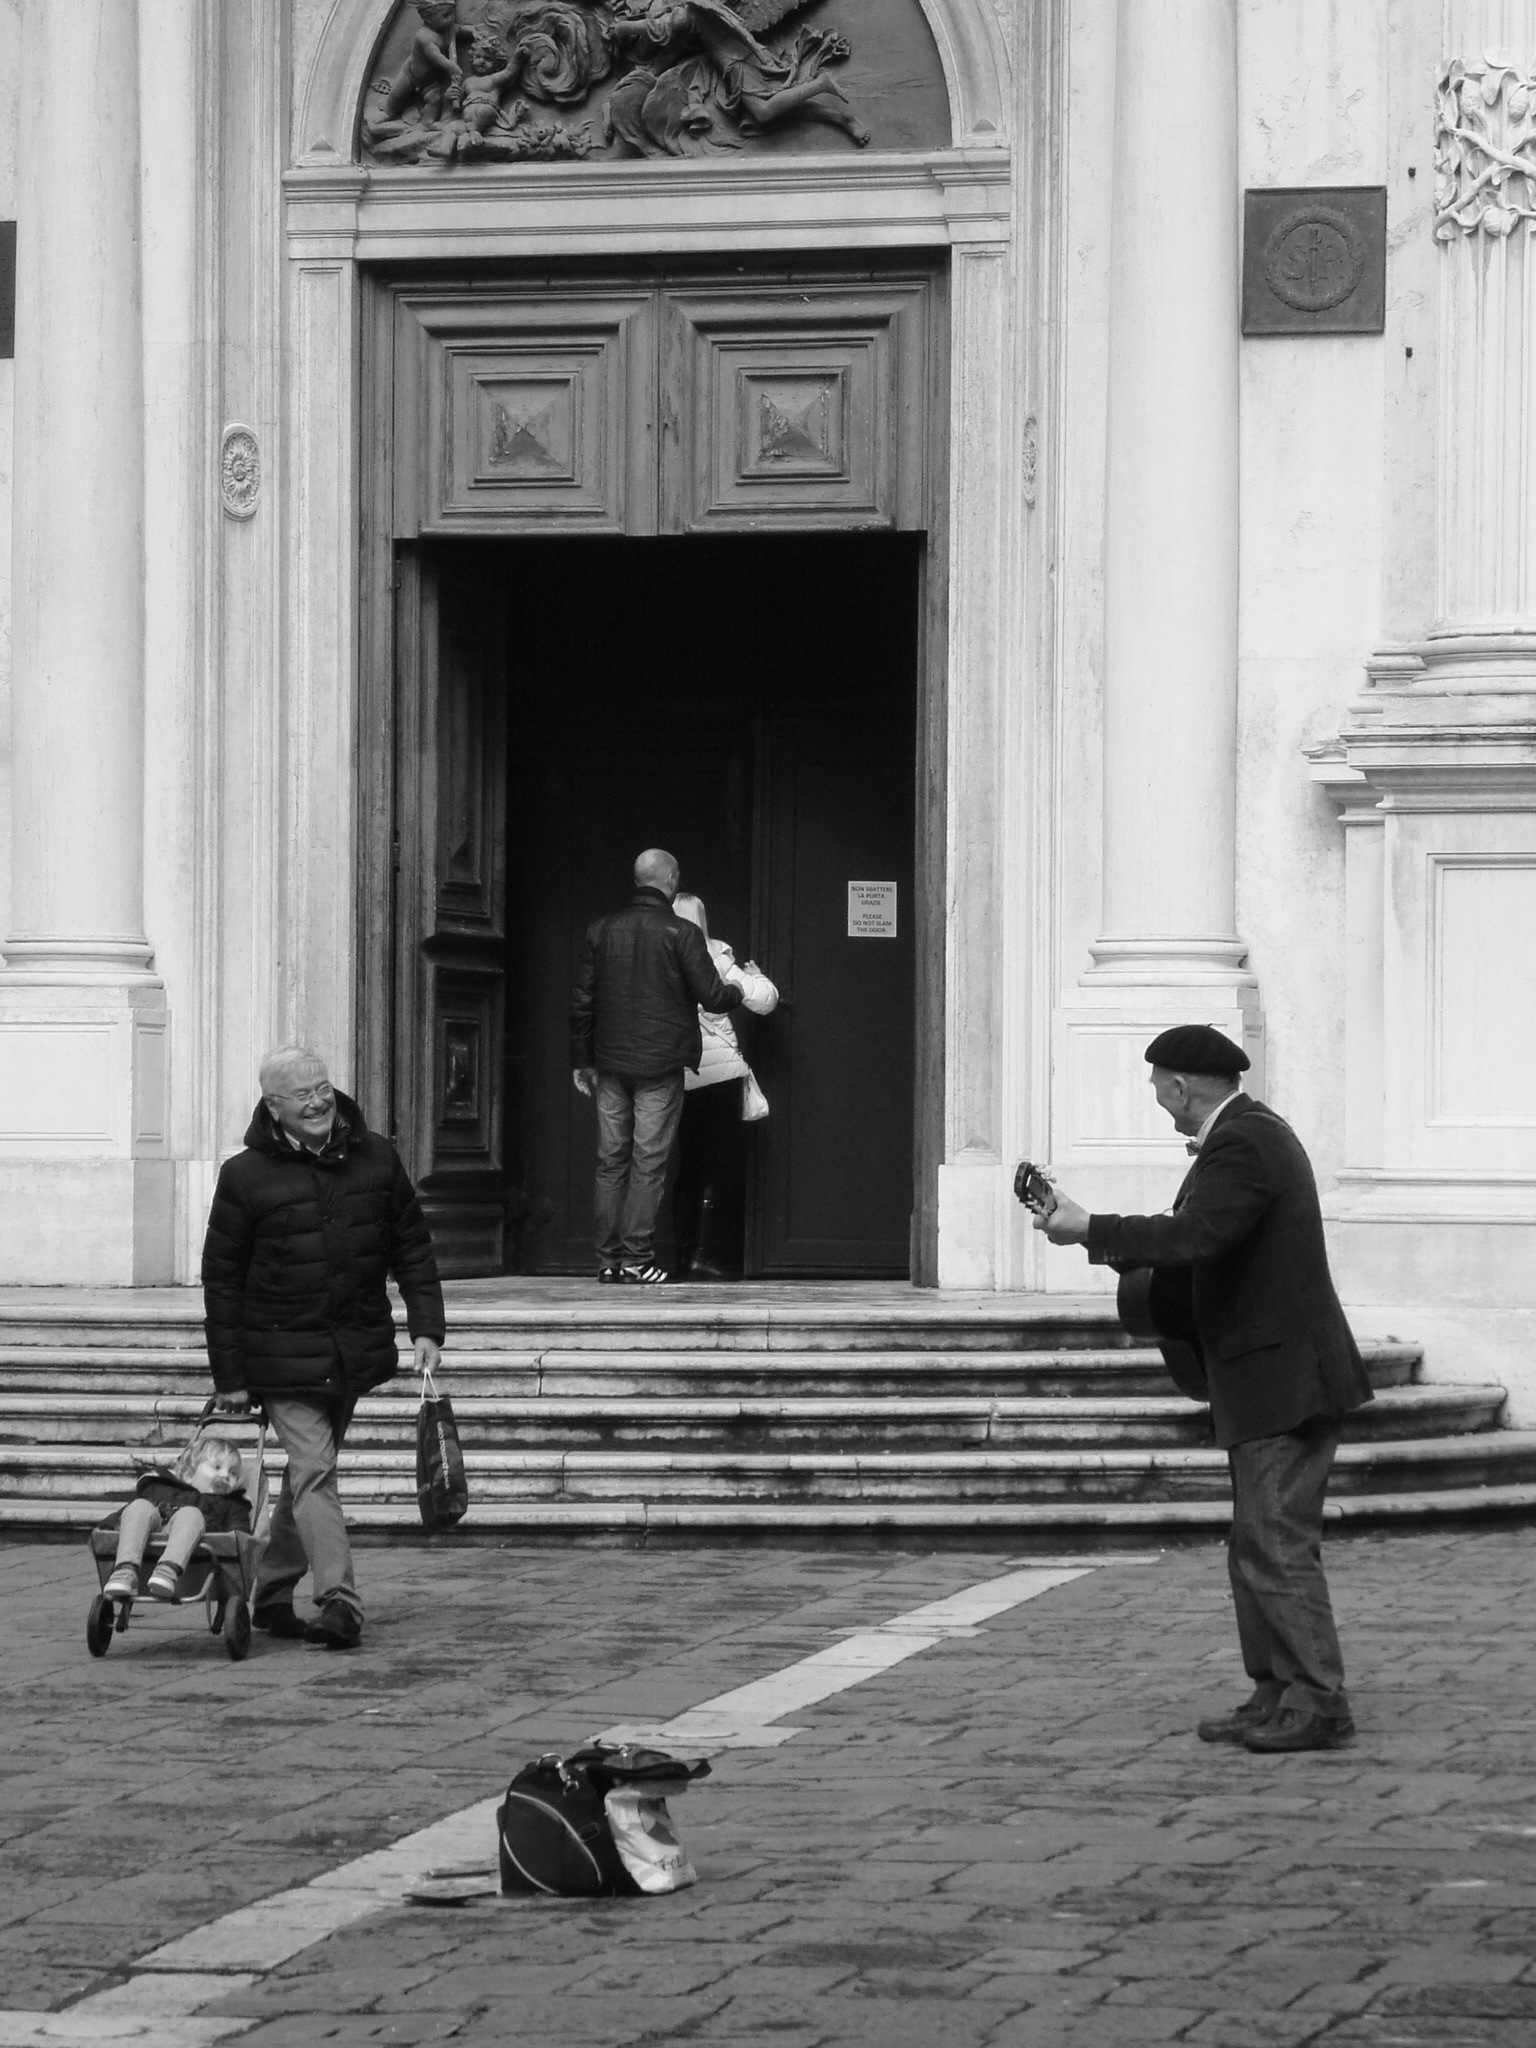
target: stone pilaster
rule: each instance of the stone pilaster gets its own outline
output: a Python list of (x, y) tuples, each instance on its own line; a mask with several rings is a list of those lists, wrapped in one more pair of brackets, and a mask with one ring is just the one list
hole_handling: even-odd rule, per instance
[(1436, 1302), (1444, 1311), (1480, 1317), (1493, 1303), (1527, 1318), (1536, 1306), (1536, 1097), (1528, 1051), (1536, 966), (1536, 435), (1536, 0), (1448, 0), (1436, 93), (1434, 238), (1438, 246), (1435, 616), (1422, 637), (1378, 651), (1323, 779), (1340, 805), (1351, 843), (1346, 877), (1353, 1025), (1347, 1044), (1347, 1162), (1329, 1206), (1347, 1299)]
[[(1103, 743), (1103, 921), (1090, 966), (1058, 1018), (1056, 1156), (1077, 1174), (1097, 1163), (1117, 1170), (1103, 1191), (1129, 1202), (1140, 1192), (1124, 1175), (1137, 1164), (1163, 1168), (1171, 1155), (1168, 1128), (1152, 1109), (1141, 1052), (1148, 1038), (1172, 1020), (1209, 1021), (1258, 1052), (1257, 996), (1234, 921), (1238, 559), (1238, 310), (1237, 89), (1234, 13), (1227, 0), (1120, 0), (1116, 49), (1105, 544)], [(1177, 117), (1195, 94), (1199, 119)]]
[(1531, 486), (1536, 440), (1536, 83), (1536, 6), (1491, 0), (1452, 0), (1446, 11), (1446, 45), (1437, 89), (1434, 234), (1441, 248), (1437, 428), (1437, 619), (1420, 654), (1424, 679), (1456, 692), (1536, 688), (1536, 503)]
[[(137, 0), (74, 0), (24, 10), (23, 77), (19, 100), (13, 671), (13, 895), (0, 994), (0, 1279), (125, 1282), (169, 1277), (172, 1194), (166, 1147), (166, 1012), (143, 923), (145, 501)], [(59, 119), (61, 80), (89, 121)]]

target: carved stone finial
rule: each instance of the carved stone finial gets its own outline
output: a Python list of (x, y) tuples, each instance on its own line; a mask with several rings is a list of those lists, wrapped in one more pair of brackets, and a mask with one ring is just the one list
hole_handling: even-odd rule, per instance
[(1438, 83), (1435, 155), (1435, 238), (1445, 243), (1479, 231), (1498, 238), (1510, 234), (1523, 219), (1529, 232), (1536, 232), (1536, 76), (1501, 54), (1486, 53), (1480, 60), (1451, 59), (1442, 70)]
[(253, 516), (258, 506), (261, 487), (261, 465), (259, 444), (253, 430), (242, 424), (227, 425), (222, 438), (220, 457), (220, 490), (223, 509), (231, 517), (244, 520)]

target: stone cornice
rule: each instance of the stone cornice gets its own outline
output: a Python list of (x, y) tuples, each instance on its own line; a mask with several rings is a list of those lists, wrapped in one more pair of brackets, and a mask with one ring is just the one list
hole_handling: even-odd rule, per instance
[(1002, 146), (938, 152), (738, 160), (711, 159), (534, 164), (451, 173), (414, 167), (382, 169), (337, 164), (288, 171), (284, 181), (290, 250), (318, 239), (330, 250), (341, 237), (360, 261), (565, 254), (573, 250), (644, 253), (734, 244), (742, 247), (940, 246), (953, 242), (1006, 242), (1011, 227), (1012, 152)]
[(1488, 812), (1536, 810), (1536, 720), (1501, 723), (1382, 723), (1347, 728), (1334, 746), (1311, 750), (1312, 776), (1355, 820), (1372, 807), (1384, 812)]

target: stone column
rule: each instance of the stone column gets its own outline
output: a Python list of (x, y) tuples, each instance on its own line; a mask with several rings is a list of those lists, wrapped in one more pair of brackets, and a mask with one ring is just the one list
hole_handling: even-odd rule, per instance
[[(14, 583), (14, 719), (13, 901), (6, 959), (12, 969), (114, 980), (149, 967), (142, 913), (144, 502), (136, 7), (130, 0), (72, 0), (70, 5), (25, 8), (19, 140)], [(91, 107), (89, 121), (59, 119), (58, 85), (67, 78), (72, 103)]]
[[(18, 147), (18, 254), (13, 631), (13, 900), (0, 993), (0, 1154), (7, 1162), (0, 1208), (0, 1279), (125, 1281), (158, 1277), (159, 1237), (170, 1229), (138, 1160), (164, 1149), (164, 1010), (143, 925), (144, 653), (144, 404), (140, 275), (138, 29), (136, 0), (73, 0), (25, 8)], [(72, 104), (91, 109), (86, 120), (60, 118), (61, 80)]]
[(1446, 0), (1438, 77), (1436, 87), (1434, 214), (1437, 298), (1433, 615), (1403, 620), (1403, 639), (1376, 652), (1342, 735), (1342, 761), (1359, 783), (1341, 799), (1351, 842), (1347, 874), (1353, 1016), (1368, 1016), (1372, 1029), (1347, 1040), (1347, 1165), (1325, 1202), (1336, 1273), (1346, 1301), (1391, 1301), (1420, 1328), (1437, 1316), (1436, 1352), (1456, 1376), (1488, 1373), (1490, 1356), (1513, 1388), (1516, 1417), (1531, 1415), (1528, 1332), (1536, 1309), (1536, 1087), (1528, 1063), (1536, 936), (1536, 241), (1536, 0)]
[(1531, 494), (1536, 445), (1536, 136), (1536, 3), (1524, 0), (1448, 0), (1446, 42), (1437, 98), (1435, 236), (1442, 246), (1437, 410), (1438, 506), (1436, 619), (1422, 657), (1435, 680), (1460, 688), (1536, 686), (1536, 501)]
[(1238, 227), (1236, 51), (1232, 0), (1121, 0), (1116, 62), (1105, 577), (1103, 936), (1093, 950), (1100, 972), (1137, 983), (1233, 981), (1244, 950), (1234, 930), (1234, 877), (1238, 554)]
[[(1176, 1021), (1206, 1021), (1246, 1044), (1258, 1071), (1262, 1024), (1234, 918), (1239, 484), (1239, 214), (1235, 11), (1230, 0), (1119, 0), (1115, 62), (1104, 573), (1102, 922), (1089, 967), (1058, 1013), (1052, 1152), (1081, 1198), (1109, 1208), (1162, 1207), (1178, 1141), (1151, 1101), (1142, 1049), (1155, 1032)], [(1072, 858), (1071, 821), (1061, 858)]]

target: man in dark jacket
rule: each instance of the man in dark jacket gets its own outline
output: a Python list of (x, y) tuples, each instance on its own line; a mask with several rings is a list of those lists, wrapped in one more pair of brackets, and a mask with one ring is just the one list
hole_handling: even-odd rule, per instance
[(1200, 1723), (1200, 1737), (1268, 1752), (1337, 1747), (1354, 1733), (1321, 1553), (1325, 1490), (1346, 1414), (1372, 1398), (1371, 1387), (1330, 1277), (1315, 1179), (1300, 1141), (1280, 1116), (1241, 1092), (1236, 1076), (1250, 1065), (1241, 1048), (1209, 1026), (1179, 1026), (1160, 1035), (1146, 1048), (1155, 1095), (1196, 1156), (1168, 1215), (1149, 1217), (1090, 1215), (1064, 1197), (1034, 1220), (1054, 1244), (1085, 1243), (1091, 1262), (1126, 1270), (1150, 1266), (1174, 1297), (1185, 1282), (1183, 1327), (1165, 1334), (1193, 1335), (1208, 1382), (1216, 1443), (1228, 1452), (1235, 1501), (1228, 1556), (1241, 1648), (1255, 1693), (1232, 1713)]
[(684, 1096), (684, 1069), (698, 1069), (702, 1050), (699, 1007), (721, 1013), (741, 1003), (742, 989), (720, 979), (698, 926), (672, 913), (680, 879), (679, 865), (669, 853), (653, 848), (639, 855), (634, 868), (636, 893), (627, 909), (598, 919), (586, 934), (570, 1007), (571, 1059), (575, 1088), (597, 1101), (598, 1151), (595, 1188), (596, 1240), (600, 1280), (648, 1284), (664, 1282), (669, 1275), (654, 1259), (654, 1231)]
[[(391, 1144), (368, 1130), (356, 1102), (332, 1089), (324, 1064), (306, 1048), (291, 1045), (269, 1054), (260, 1067), (262, 1096), (245, 1136), (245, 1149), (222, 1166), (212, 1203), (202, 1262), (208, 1354), (220, 1408), (236, 1413), (259, 1405), (288, 1458), (253, 1601), (253, 1624), (274, 1634), (346, 1649), (360, 1638), (362, 1613), (336, 1478), (337, 1452), (359, 1397), (394, 1376), (399, 1360), (386, 1280), (393, 1274), (404, 1299), (417, 1368), (436, 1366), (445, 1334), (444, 1306), (430, 1235), (404, 1167)], [(308, 1626), (295, 1615), (292, 1593), (307, 1569), (311, 1571), (318, 1615)]]

